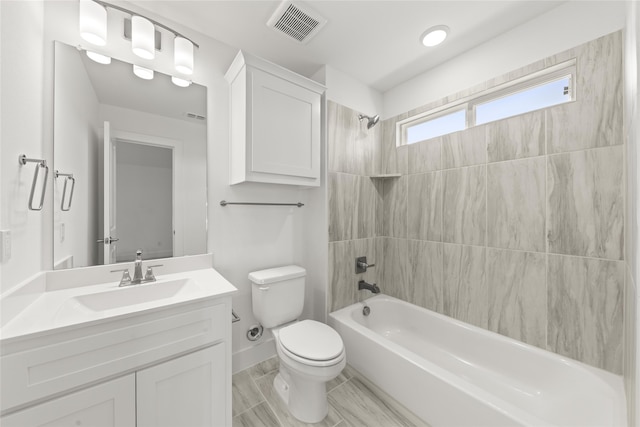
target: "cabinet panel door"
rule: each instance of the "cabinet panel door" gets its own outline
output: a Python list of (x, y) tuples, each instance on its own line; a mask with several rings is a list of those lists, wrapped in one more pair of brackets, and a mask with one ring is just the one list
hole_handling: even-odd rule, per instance
[(225, 426), (227, 409), (226, 394), (227, 381), (225, 373), (225, 344), (223, 343), (187, 355), (137, 372), (137, 427), (190, 427)]
[(300, 86), (259, 70), (251, 70), (251, 83), (253, 103), (250, 111), (252, 160), (251, 171), (309, 178), (319, 178), (320, 152), (320, 95)]
[(103, 427), (135, 427), (135, 376), (133, 374), (114, 380), (46, 402), (4, 417), (0, 420), (0, 424), (4, 427), (61, 427), (80, 426)]

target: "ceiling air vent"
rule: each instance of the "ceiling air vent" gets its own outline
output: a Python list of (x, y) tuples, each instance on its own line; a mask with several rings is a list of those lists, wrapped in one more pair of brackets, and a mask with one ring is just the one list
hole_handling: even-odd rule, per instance
[(317, 34), (322, 27), (326, 24), (327, 20), (311, 9), (309, 7), (298, 2), (288, 1), (283, 1), (267, 23), (268, 26), (285, 35), (301, 43), (307, 43), (311, 38)]

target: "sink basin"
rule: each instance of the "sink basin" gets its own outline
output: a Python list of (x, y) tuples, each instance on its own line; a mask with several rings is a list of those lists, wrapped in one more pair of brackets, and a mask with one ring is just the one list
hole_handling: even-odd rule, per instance
[(147, 303), (179, 296), (185, 296), (199, 291), (200, 289), (194, 280), (186, 278), (168, 281), (120, 287), (106, 291), (78, 296), (73, 298), (81, 305), (93, 311), (105, 311), (138, 304)]
[(138, 310), (160, 306), (169, 301), (177, 302), (183, 300), (187, 300), (198, 295), (202, 290), (195, 280), (188, 278), (179, 279), (113, 288), (108, 290), (71, 297), (62, 304), (54, 317), (54, 324), (66, 324), (98, 317), (129, 311), (134, 308)]

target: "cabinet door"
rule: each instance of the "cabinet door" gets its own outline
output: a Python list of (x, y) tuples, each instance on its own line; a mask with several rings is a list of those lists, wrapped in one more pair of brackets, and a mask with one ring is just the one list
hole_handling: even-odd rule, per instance
[(135, 427), (135, 376), (132, 374), (127, 376), (79, 391), (26, 409), (1, 418), (0, 423), (3, 427), (59, 427), (80, 426), (103, 427)]
[(190, 427), (225, 426), (227, 422), (227, 395), (226, 391), (228, 379), (226, 375), (225, 344), (222, 343), (137, 372), (137, 427)]
[(250, 113), (251, 153), (251, 171), (256, 172), (308, 178), (318, 178), (320, 166), (320, 95), (286, 80), (258, 70), (251, 70), (251, 88), (252, 104)]

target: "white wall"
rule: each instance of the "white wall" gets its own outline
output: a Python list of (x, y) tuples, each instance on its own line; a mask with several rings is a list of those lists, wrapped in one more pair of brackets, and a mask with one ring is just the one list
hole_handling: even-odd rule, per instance
[(43, 260), (44, 245), (41, 237), (48, 221), (51, 229), (51, 181), (49, 182), (48, 197), (42, 212), (28, 211), (27, 206), (34, 165), (18, 166), (18, 156), (23, 153), (32, 158), (48, 158), (43, 142), (44, 137), (43, 100), (43, 74), (45, 70), (43, 52), (43, 7), (42, 2), (0, 1), (0, 49), (2, 56), (0, 63), (0, 109), (1, 113), (0, 136), (0, 172), (1, 178), (0, 205), (0, 229), (12, 231), (12, 256), (7, 262), (1, 264), (0, 279), (0, 292), (4, 292), (16, 284), (41, 270), (46, 264)]
[(324, 65), (312, 78), (322, 83), (327, 87), (326, 94), (326, 99), (360, 112), (365, 115), (372, 116), (377, 114), (382, 115), (383, 109), (383, 98), (381, 93), (376, 90), (371, 88), (345, 73), (329, 65)]
[[(55, 65), (55, 92), (65, 95), (55, 97), (56, 124), (54, 131), (54, 139), (56, 143), (53, 165), (62, 173), (72, 173), (76, 181), (70, 210), (63, 212), (60, 207), (64, 184), (66, 178), (62, 177), (53, 180), (54, 202), (53, 206), (54, 226), (54, 266), (69, 256), (73, 256), (73, 266), (96, 265), (98, 258), (98, 246), (96, 242), (98, 238), (97, 186), (98, 172), (95, 166), (98, 162), (99, 134), (98, 116), (99, 106), (97, 97), (77, 51), (73, 48), (65, 49), (57, 49)], [(65, 197), (68, 201), (71, 186), (69, 182)]]
[[(382, 118), (386, 119), (456, 93), (544, 58), (623, 28), (625, 24), (625, 3), (620, 1), (595, 2), (583, 1), (568, 1), (546, 13), (471, 50), (431, 70), (393, 88), (383, 94), (384, 108)], [(438, 48), (446, 48), (446, 43)]]

